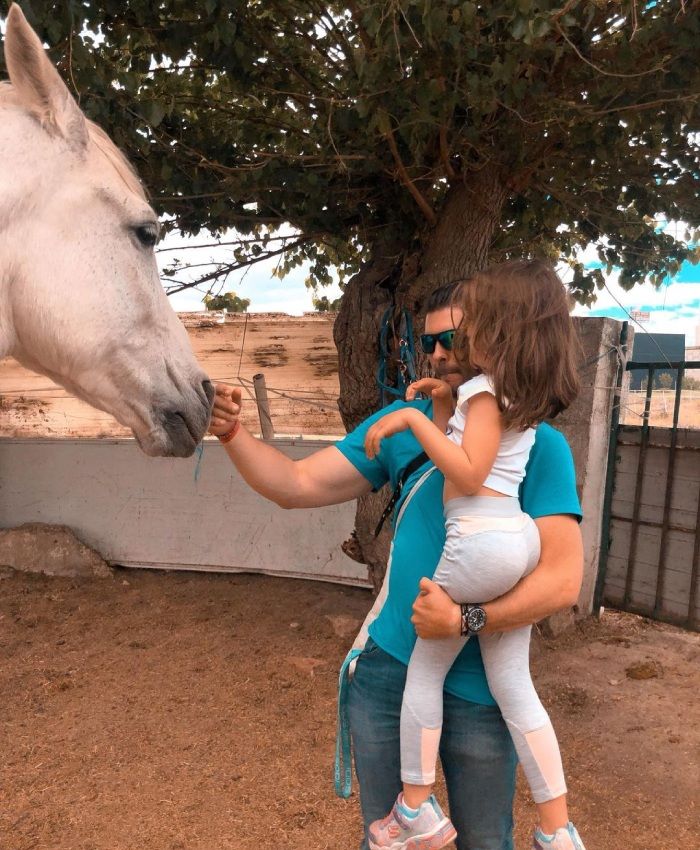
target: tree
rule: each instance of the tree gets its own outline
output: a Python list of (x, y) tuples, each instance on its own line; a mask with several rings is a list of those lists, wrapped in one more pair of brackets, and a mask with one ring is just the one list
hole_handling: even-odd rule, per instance
[(224, 310), (235, 313), (246, 312), (250, 304), (250, 299), (243, 299), (236, 295), (234, 291), (217, 295), (205, 295), (203, 299), (206, 309), (211, 311)]
[[(602, 269), (620, 268), (624, 288), (649, 278), (658, 284), (698, 253), (691, 234), (678, 238), (658, 226), (659, 218), (698, 224), (698, 129), (700, 15), (697, 0), (489, 0), (350, 0), (343, 2), (275, 0), (120, 0), (52, 2), (33, 0), (24, 10), (52, 48), (66, 79), (82, 93), (82, 106), (127, 150), (162, 211), (185, 233), (238, 231), (229, 264), (216, 270), (217, 276), (277, 254), (280, 274), (308, 261), (313, 284), (328, 283), (334, 267), (346, 285), (334, 332), (339, 354), (341, 415), (350, 428), (380, 403), (374, 377), (379, 320), (386, 308), (405, 306), (419, 314), (425, 297), (436, 285), (466, 275), (491, 261), (535, 253), (570, 263), (574, 297), (587, 304), (604, 282)], [(382, 569), (368, 532), (373, 505), (360, 504), (357, 529), (362, 558)], [(587, 269), (580, 258), (587, 246), (596, 246), (601, 268)], [(102, 41), (93, 46), (90, 33), (99, 31)]]
[(663, 389), (672, 389), (675, 385), (675, 380), (673, 375), (669, 372), (661, 372), (656, 375), (654, 384), (656, 388)]
[(694, 377), (688, 375), (684, 375), (682, 382), (682, 389), (693, 390), (700, 390), (700, 380)]
[(326, 295), (322, 296), (312, 296), (312, 302), (315, 310), (321, 312), (337, 312), (341, 306), (342, 297), (330, 300)]

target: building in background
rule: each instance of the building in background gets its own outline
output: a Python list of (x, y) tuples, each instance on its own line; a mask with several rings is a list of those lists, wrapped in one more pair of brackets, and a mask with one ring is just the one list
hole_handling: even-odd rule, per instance
[(685, 362), (700, 362), (700, 345), (694, 345), (696, 346), (687, 347), (685, 350)]
[[(632, 357), (632, 362), (653, 363), (664, 362), (677, 363), (685, 360), (685, 334), (645, 333), (637, 330), (634, 337)], [(670, 368), (666, 370), (660, 369), (654, 371), (654, 386), (675, 389), (676, 383), (676, 371)], [(648, 375), (648, 371), (644, 369), (631, 370), (630, 385), (630, 390), (638, 390), (645, 389)]]

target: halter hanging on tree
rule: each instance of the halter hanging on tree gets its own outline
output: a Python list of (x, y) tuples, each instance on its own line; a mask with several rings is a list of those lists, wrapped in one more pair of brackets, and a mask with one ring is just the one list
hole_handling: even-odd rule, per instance
[(402, 308), (397, 312), (392, 308), (388, 308), (382, 317), (379, 337), (379, 365), (377, 373), (377, 382), (381, 392), (381, 408), (386, 406), (397, 399), (404, 399), (408, 385), (417, 380), (416, 365), (416, 357), (412, 318), (408, 310)]

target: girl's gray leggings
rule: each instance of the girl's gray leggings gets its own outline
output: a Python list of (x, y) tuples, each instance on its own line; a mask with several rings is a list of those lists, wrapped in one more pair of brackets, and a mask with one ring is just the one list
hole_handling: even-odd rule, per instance
[[(475, 496), (449, 500), (445, 506), (447, 540), (433, 579), (457, 602), (483, 603), (502, 595), (536, 567), (540, 552), (539, 536), (534, 520), (522, 512), (516, 497)], [(550, 720), (535, 691), (529, 671), (529, 646), (531, 626), (506, 632), (479, 636), (480, 647), (489, 687), (507, 724), (535, 801), (539, 804), (567, 793), (558, 745)], [(425, 640), (418, 638), (409, 663), (401, 714), (401, 777), (406, 784), (428, 785), (435, 781), (435, 771), (442, 725), (442, 696), (445, 677), (468, 638), (458, 637), (440, 640)]]

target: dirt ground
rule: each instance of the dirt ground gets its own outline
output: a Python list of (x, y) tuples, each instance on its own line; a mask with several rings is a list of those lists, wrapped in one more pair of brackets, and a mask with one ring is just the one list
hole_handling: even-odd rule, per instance
[[(337, 407), (339, 388), (336, 351), (332, 337), (335, 314), (307, 314), (298, 318), (282, 314), (235, 314), (227, 316), (223, 325), (217, 322), (218, 314), (180, 313), (180, 317), (187, 329), (195, 356), (212, 379), (242, 386), (244, 401), (242, 420), (254, 433), (260, 430), (252, 386), (253, 375), (261, 373), (266, 377), (273, 425), (277, 434), (340, 435), (345, 433)], [(130, 436), (130, 432), (105, 413), (95, 410), (72, 396), (47, 378), (23, 368), (12, 358), (0, 359), (0, 437), (46, 437), (57, 438)]]
[[(72, 580), (6, 572), (0, 583), (0, 848), (13, 850), (356, 850), (360, 837), (357, 795), (347, 802), (333, 797), (332, 777), (337, 669), (371, 600), (369, 592), (325, 584), (249, 575), (219, 575), (116, 570), (112, 579)], [(698, 845), (700, 636), (628, 615), (607, 612), (601, 621), (587, 621), (554, 641), (538, 637), (533, 647), (533, 667), (539, 690), (554, 719), (566, 761), (572, 811), (590, 850), (674, 850)], [(516, 810), (518, 850), (527, 849), (534, 810), (520, 778)]]

